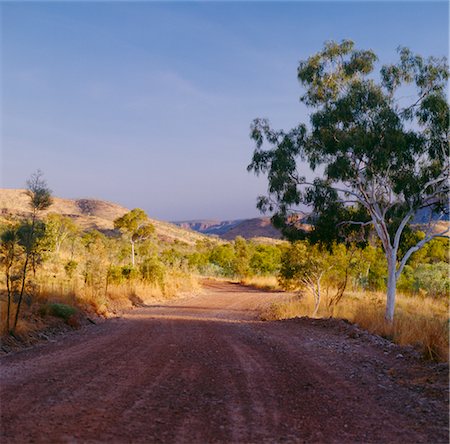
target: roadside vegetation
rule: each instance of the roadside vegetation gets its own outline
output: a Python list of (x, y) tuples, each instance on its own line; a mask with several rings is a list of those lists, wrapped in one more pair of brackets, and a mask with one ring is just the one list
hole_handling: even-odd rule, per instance
[(282, 250), (280, 246), (249, 242), (239, 238), (230, 243), (207, 237), (195, 243), (158, 237), (152, 224), (143, 210), (134, 209), (114, 221), (115, 231), (83, 230), (74, 219), (51, 211), (53, 201), (51, 191), (39, 171), (28, 180), (26, 192), (29, 206), (29, 214), (20, 216), (3, 216), (0, 225), (0, 298), (0, 326), (2, 335), (12, 335), (17, 338), (43, 326), (48, 321), (56, 317), (76, 328), (83, 316), (112, 316), (124, 310), (164, 298), (171, 298), (180, 293), (199, 289), (198, 279), (203, 276), (233, 279), (243, 276), (264, 276), (275, 275), (279, 267)]
[[(3, 220), (0, 232), (1, 292), (1, 334), (11, 333), (18, 337), (31, 329), (41, 327), (49, 317), (61, 319), (70, 326), (77, 327), (81, 313), (110, 316), (129, 308), (197, 289), (201, 277), (227, 278), (262, 290), (289, 291), (292, 295), (289, 302), (274, 303), (263, 314), (263, 319), (283, 319), (296, 316), (337, 317), (348, 319), (373, 332), (392, 339), (398, 343), (416, 345), (430, 358), (444, 360), (448, 358), (448, 294), (450, 289), (449, 266), (449, 238), (435, 238), (412, 255), (398, 283), (399, 295), (396, 320), (386, 324), (383, 313), (383, 297), (387, 284), (387, 263), (381, 247), (375, 238), (367, 244), (349, 243), (334, 243), (330, 245), (301, 240), (292, 243), (281, 241), (246, 240), (238, 236), (232, 243), (206, 237), (194, 245), (179, 241), (168, 242), (157, 237), (144, 211), (136, 208), (115, 221), (116, 230), (106, 234), (96, 230), (84, 231), (70, 218), (52, 212), (41, 218), (39, 213), (44, 204), (51, 206), (51, 193), (41, 175), (36, 175), (29, 181), (27, 194), (30, 202), (30, 216), (26, 218), (8, 218)], [(404, 248), (423, 237), (423, 232), (410, 230)]]

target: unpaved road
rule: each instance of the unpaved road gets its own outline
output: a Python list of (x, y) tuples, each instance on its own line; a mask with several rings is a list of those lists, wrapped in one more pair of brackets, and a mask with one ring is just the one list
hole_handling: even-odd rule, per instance
[(283, 295), (263, 293), (234, 284), (208, 282), (202, 294), (157, 306), (139, 308), (120, 318), (81, 330), (55, 342), (3, 357), (1, 361), (1, 443), (62, 442), (152, 443), (157, 442), (203, 443), (215, 442), (234, 443), (316, 442), (327, 443), (375, 442), (384, 443), (448, 442), (447, 367), (426, 365), (411, 356), (402, 355), (396, 346), (372, 341), (343, 322), (305, 319), (280, 322), (259, 322), (258, 307)]

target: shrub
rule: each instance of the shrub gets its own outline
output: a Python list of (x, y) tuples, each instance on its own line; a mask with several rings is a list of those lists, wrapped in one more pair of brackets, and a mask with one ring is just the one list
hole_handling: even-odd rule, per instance
[(414, 282), (415, 290), (423, 289), (427, 295), (435, 297), (448, 295), (450, 288), (449, 267), (447, 263), (443, 262), (432, 264), (419, 264), (414, 273)]
[(145, 259), (141, 265), (140, 269), (143, 280), (147, 283), (158, 285), (163, 289), (165, 281), (166, 269), (165, 265), (155, 256), (153, 256)]
[(64, 269), (68, 278), (70, 279), (73, 277), (78, 265), (78, 263), (77, 262), (73, 260), (70, 260), (64, 265)]
[(51, 303), (44, 306), (43, 310), (43, 314), (47, 314), (64, 319), (67, 322), (71, 316), (75, 315), (78, 311), (73, 307), (65, 304), (59, 303)]

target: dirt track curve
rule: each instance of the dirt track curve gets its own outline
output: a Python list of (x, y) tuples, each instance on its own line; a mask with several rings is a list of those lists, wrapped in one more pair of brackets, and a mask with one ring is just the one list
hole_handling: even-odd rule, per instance
[(136, 309), (121, 318), (83, 329), (57, 341), (1, 358), (1, 443), (52, 442), (77, 443), (173, 443), (283, 443), (288, 442), (333, 443), (371, 442), (384, 443), (448, 442), (448, 426), (446, 388), (447, 381), (446, 366), (427, 367), (411, 357), (403, 356), (396, 347), (367, 340), (341, 322), (304, 319), (280, 322), (258, 322), (258, 308), (281, 295), (260, 292), (233, 284), (209, 282), (201, 294), (162, 305)]

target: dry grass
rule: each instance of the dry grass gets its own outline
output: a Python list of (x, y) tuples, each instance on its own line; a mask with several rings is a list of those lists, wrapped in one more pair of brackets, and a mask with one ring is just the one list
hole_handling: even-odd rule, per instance
[(277, 278), (274, 276), (255, 276), (251, 277), (246, 277), (241, 279), (240, 283), (243, 285), (252, 287), (263, 290), (272, 291), (277, 291), (281, 290)]
[[(386, 323), (384, 318), (385, 300), (385, 295), (380, 293), (347, 293), (334, 311), (333, 317), (346, 319), (357, 324), (370, 332), (390, 339), (400, 345), (412, 345), (420, 349), (427, 358), (440, 361), (447, 361), (449, 357), (448, 312), (448, 304), (446, 300), (426, 298), (427, 297), (398, 295), (394, 324)], [(313, 300), (307, 295), (301, 298), (294, 295), (289, 302), (273, 304), (262, 314), (262, 318), (266, 320), (285, 319), (300, 316), (309, 316), (313, 310)], [(329, 317), (331, 314), (322, 303), (318, 313), (318, 317)]]
[[(50, 303), (56, 303), (76, 307), (83, 312), (96, 314), (96, 315), (108, 317), (133, 307), (152, 303), (177, 297), (179, 294), (196, 290), (201, 286), (197, 277), (179, 272), (172, 272), (167, 274), (163, 286), (152, 284), (132, 283), (120, 285), (109, 286), (107, 291), (104, 287), (100, 289), (76, 284), (70, 285), (63, 282), (55, 282), (39, 285), (34, 296), (32, 305), (22, 304), (20, 319), (17, 328), (17, 333), (24, 333), (41, 328), (44, 325), (36, 326), (37, 317), (33, 316), (38, 312), (40, 307)], [(6, 294), (2, 294), (0, 298), (0, 334), (6, 334), (6, 317), (7, 311)], [(12, 323), (16, 308), (16, 304), (12, 304), (10, 318)], [(33, 318), (33, 323), (28, 322)]]
[(198, 279), (194, 276), (182, 273), (172, 272), (167, 274), (163, 285), (153, 284), (146, 284), (135, 282), (119, 285), (110, 286), (106, 292), (99, 292), (89, 287), (85, 288), (77, 294), (77, 303), (86, 306), (90, 307), (99, 315), (107, 316), (112, 313), (129, 309), (135, 306), (150, 304), (158, 300), (175, 298), (181, 293), (195, 290), (199, 288)]

